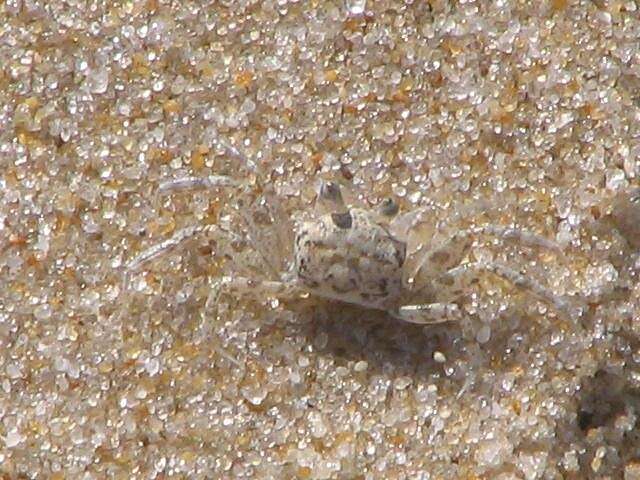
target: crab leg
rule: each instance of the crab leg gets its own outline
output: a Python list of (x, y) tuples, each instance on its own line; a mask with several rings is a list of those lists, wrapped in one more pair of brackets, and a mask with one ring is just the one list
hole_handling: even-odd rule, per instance
[(206, 177), (184, 177), (161, 182), (158, 188), (159, 193), (163, 194), (180, 190), (187, 190), (210, 189), (218, 187), (238, 186), (239, 182), (235, 181), (231, 177), (216, 175), (210, 175)]
[(222, 291), (227, 291), (236, 292), (242, 295), (250, 295), (260, 298), (290, 298), (302, 295), (304, 292), (295, 281), (287, 282), (277, 281), (254, 280), (249, 278), (237, 276), (223, 276), (216, 280), (213, 287), (213, 292), (210, 299), (216, 302)]
[[(242, 183), (229, 177), (221, 175), (210, 175), (205, 177), (196, 177), (192, 176), (179, 178), (165, 181), (160, 183), (158, 191), (162, 194), (167, 193), (172, 191), (185, 190), (210, 189), (218, 187), (238, 186)], [(255, 166), (240, 150), (224, 139), (220, 138), (217, 140), (224, 148), (227, 155), (237, 158), (250, 167), (255, 169)]]
[(465, 264), (450, 270), (446, 274), (446, 276), (459, 277), (466, 275), (473, 271), (486, 271), (494, 274), (508, 281), (517, 287), (532, 293), (546, 302), (552, 305), (558, 310), (566, 314), (570, 314), (571, 302), (555, 293), (542, 285), (532, 278), (526, 275), (499, 263), (493, 262), (477, 262), (475, 263)]
[(218, 236), (226, 235), (235, 238), (235, 235), (222, 229), (216, 225), (197, 225), (184, 228), (175, 233), (172, 237), (150, 247), (144, 250), (129, 262), (126, 266), (127, 271), (132, 272), (137, 270), (144, 265), (174, 250), (190, 239), (203, 234), (208, 235), (212, 234)]
[(514, 241), (522, 245), (533, 246), (561, 252), (562, 248), (557, 242), (542, 236), (517, 227), (505, 227), (500, 225), (488, 224), (469, 228), (467, 232), (478, 235), (479, 234), (494, 236), (504, 240)]
[(399, 308), (397, 312), (391, 313), (395, 317), (409, 323), (429, 325), (438, 324), (452, 321), (456, 321), (460, 319), (461, 313), (458, 305), (451, 303), (430, 303), (432, 304), (412, 305), (406, 305)]
[(413, 268), (407, 271), (406, 281), (411, 284), (422, 270), (426, 278), (432, 278), (460, 264), (472, 245), (474, 236), (479, 235), (486, 235), (495, 236), (504, 240), (514, 241), (518, 244), (543, 248), (559, 252), (561, 251), (561, 246), (552, 240), (522, 229), (489, 224), (458, 231), (433, 248), (426, 249), (422, 245), (414, 255), (419, 255), (420, 259)]

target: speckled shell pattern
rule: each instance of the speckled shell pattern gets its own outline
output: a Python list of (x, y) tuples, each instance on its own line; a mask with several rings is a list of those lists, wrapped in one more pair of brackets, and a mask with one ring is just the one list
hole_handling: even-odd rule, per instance
[(298, 278), (304, 285), (318, 295), (351, 303), (382, 309), (388, 309), (396, 304), (403, 290), (402, 279), (402, 269), (406, 254), (406, 244), (394, 238), (384, 225), (378, 222), (370, 212), (358, 209), (352, 209), (348, 213), (324, 215), (316, 220), (303, 223), (297, 231), (295, 241), (295, 267)]

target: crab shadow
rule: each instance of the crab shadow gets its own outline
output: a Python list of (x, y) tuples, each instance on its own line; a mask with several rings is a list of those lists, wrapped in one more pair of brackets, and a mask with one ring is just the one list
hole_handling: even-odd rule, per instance
[(519, 361), (514, 352), (518, 349), (514, 339), (522, 329), (532, 328), (532, 319), (516, 311), (507, 312), (493, 324), (490, 341), (481, 344), (474, 338), (482, 322), (472, 315), (461, 322), (450, 322), (428, 325), (418, 325), (399, 321), (384, 313), (338, 303), (316, 301), (297, 311), (297, 321), (289, 323), (289, 334), (302, 337), (305, 344), (311, 345), (318, 354), (332, 359), (338, 367), (364, 361), (369, 375), (408, 376), (416, 380), (432, 381), (436, 378), (446, 379), (454, 387), (467, 388), (467, 366), (471, 364), (476, 372), (493, 367), (491, 362), (500, 357), (507, 368), (514, 368)]
[(312, 345), (321, 354), (332, 358), (337, 366), (346, 365), (350, 362), (366, 362), (366, 369), (371, 374), (393, 373), (395, 375), (407, 375), (413, 378), (422, 377), (445, 376), (443, 364), (434, 360), (434, 353), (441, 352), (449, 362), (463, 354), (460, 348), (460, 328), (453, 322), (434, 325), (418, 325), (399, 321), (382, 312), (367, 310), (349, 305), (323, 302), (306, 308), (298, 317), (300, 321), (289, 325), (293, 333), (302, 336), (307, 344)]

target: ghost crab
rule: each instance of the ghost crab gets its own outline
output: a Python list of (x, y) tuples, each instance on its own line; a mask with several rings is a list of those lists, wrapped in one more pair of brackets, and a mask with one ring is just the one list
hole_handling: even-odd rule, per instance
[[(414, 227), (422, 221), (417, 213), (400, 214), (395, 200), (383, 200), (375, 210), (346, 206), (339, 184), (322, 181), (318, 186), (314, 213), (304, 213), (296, 223), (293, 256), (286, 271), (280, 272), (277, 281), (236, 276), (224, 276), (215, 282), (215, 291), (230, 290), (271, 298), (277, 298), (313, 295), (330, 300), (386, 312), (393, 317), (410, 323), (429, 324), (460, 319), (461, 311), (456, 301), (464, 294), (466, 282), (473, 281), (481, 271), (492, 273), (533, 294), (566, 314), (567, 302), (528, 276), (498, 262), (463, 263), (477, 235), (487, 235), (529, 246), (560, 251), (560, 247), (553, 241), (521, 229), (494, 225), (483, 225), (459, 230), (433, 243), (431, 237), (418, 242), (410, 252), (408, 243)], [(127, 274), (134, 272), (152, 260), (179, 246), (196, 235), (229, 236), (233, 238), (235, 234), (216, 225), (196, 225), (179, 230), (174, 236), (143, 251), (127, 265)], [(239, 182), (224, 176), (210, 176), (205, 178), (187, 177), (162, 183), (159, 190), (163, 193), (184, 190), (238, 186)], [(247, 161), (233, 146), (225, 145), (227, 152)], [(250, 239), (253, 247), (261, 251), (261, 243)]]

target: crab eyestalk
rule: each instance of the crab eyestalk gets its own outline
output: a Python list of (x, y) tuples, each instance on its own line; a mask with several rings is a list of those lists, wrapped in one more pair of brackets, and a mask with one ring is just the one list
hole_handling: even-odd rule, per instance
[(399, 211), (399, 207), (397, 203), (391, 198), (387, 198), (382, 201), (378, 207), (378, 212), (383, 216), (388, 218), (392, 218), (396, 216)]
[(321, 181), (318, 187), (317, 200), (317, 205), (320, 209), (322, 213), (330, 213), (341, 214), (349, 212), (343, 199), (340, 187), (337, 183), (331, 182)]

